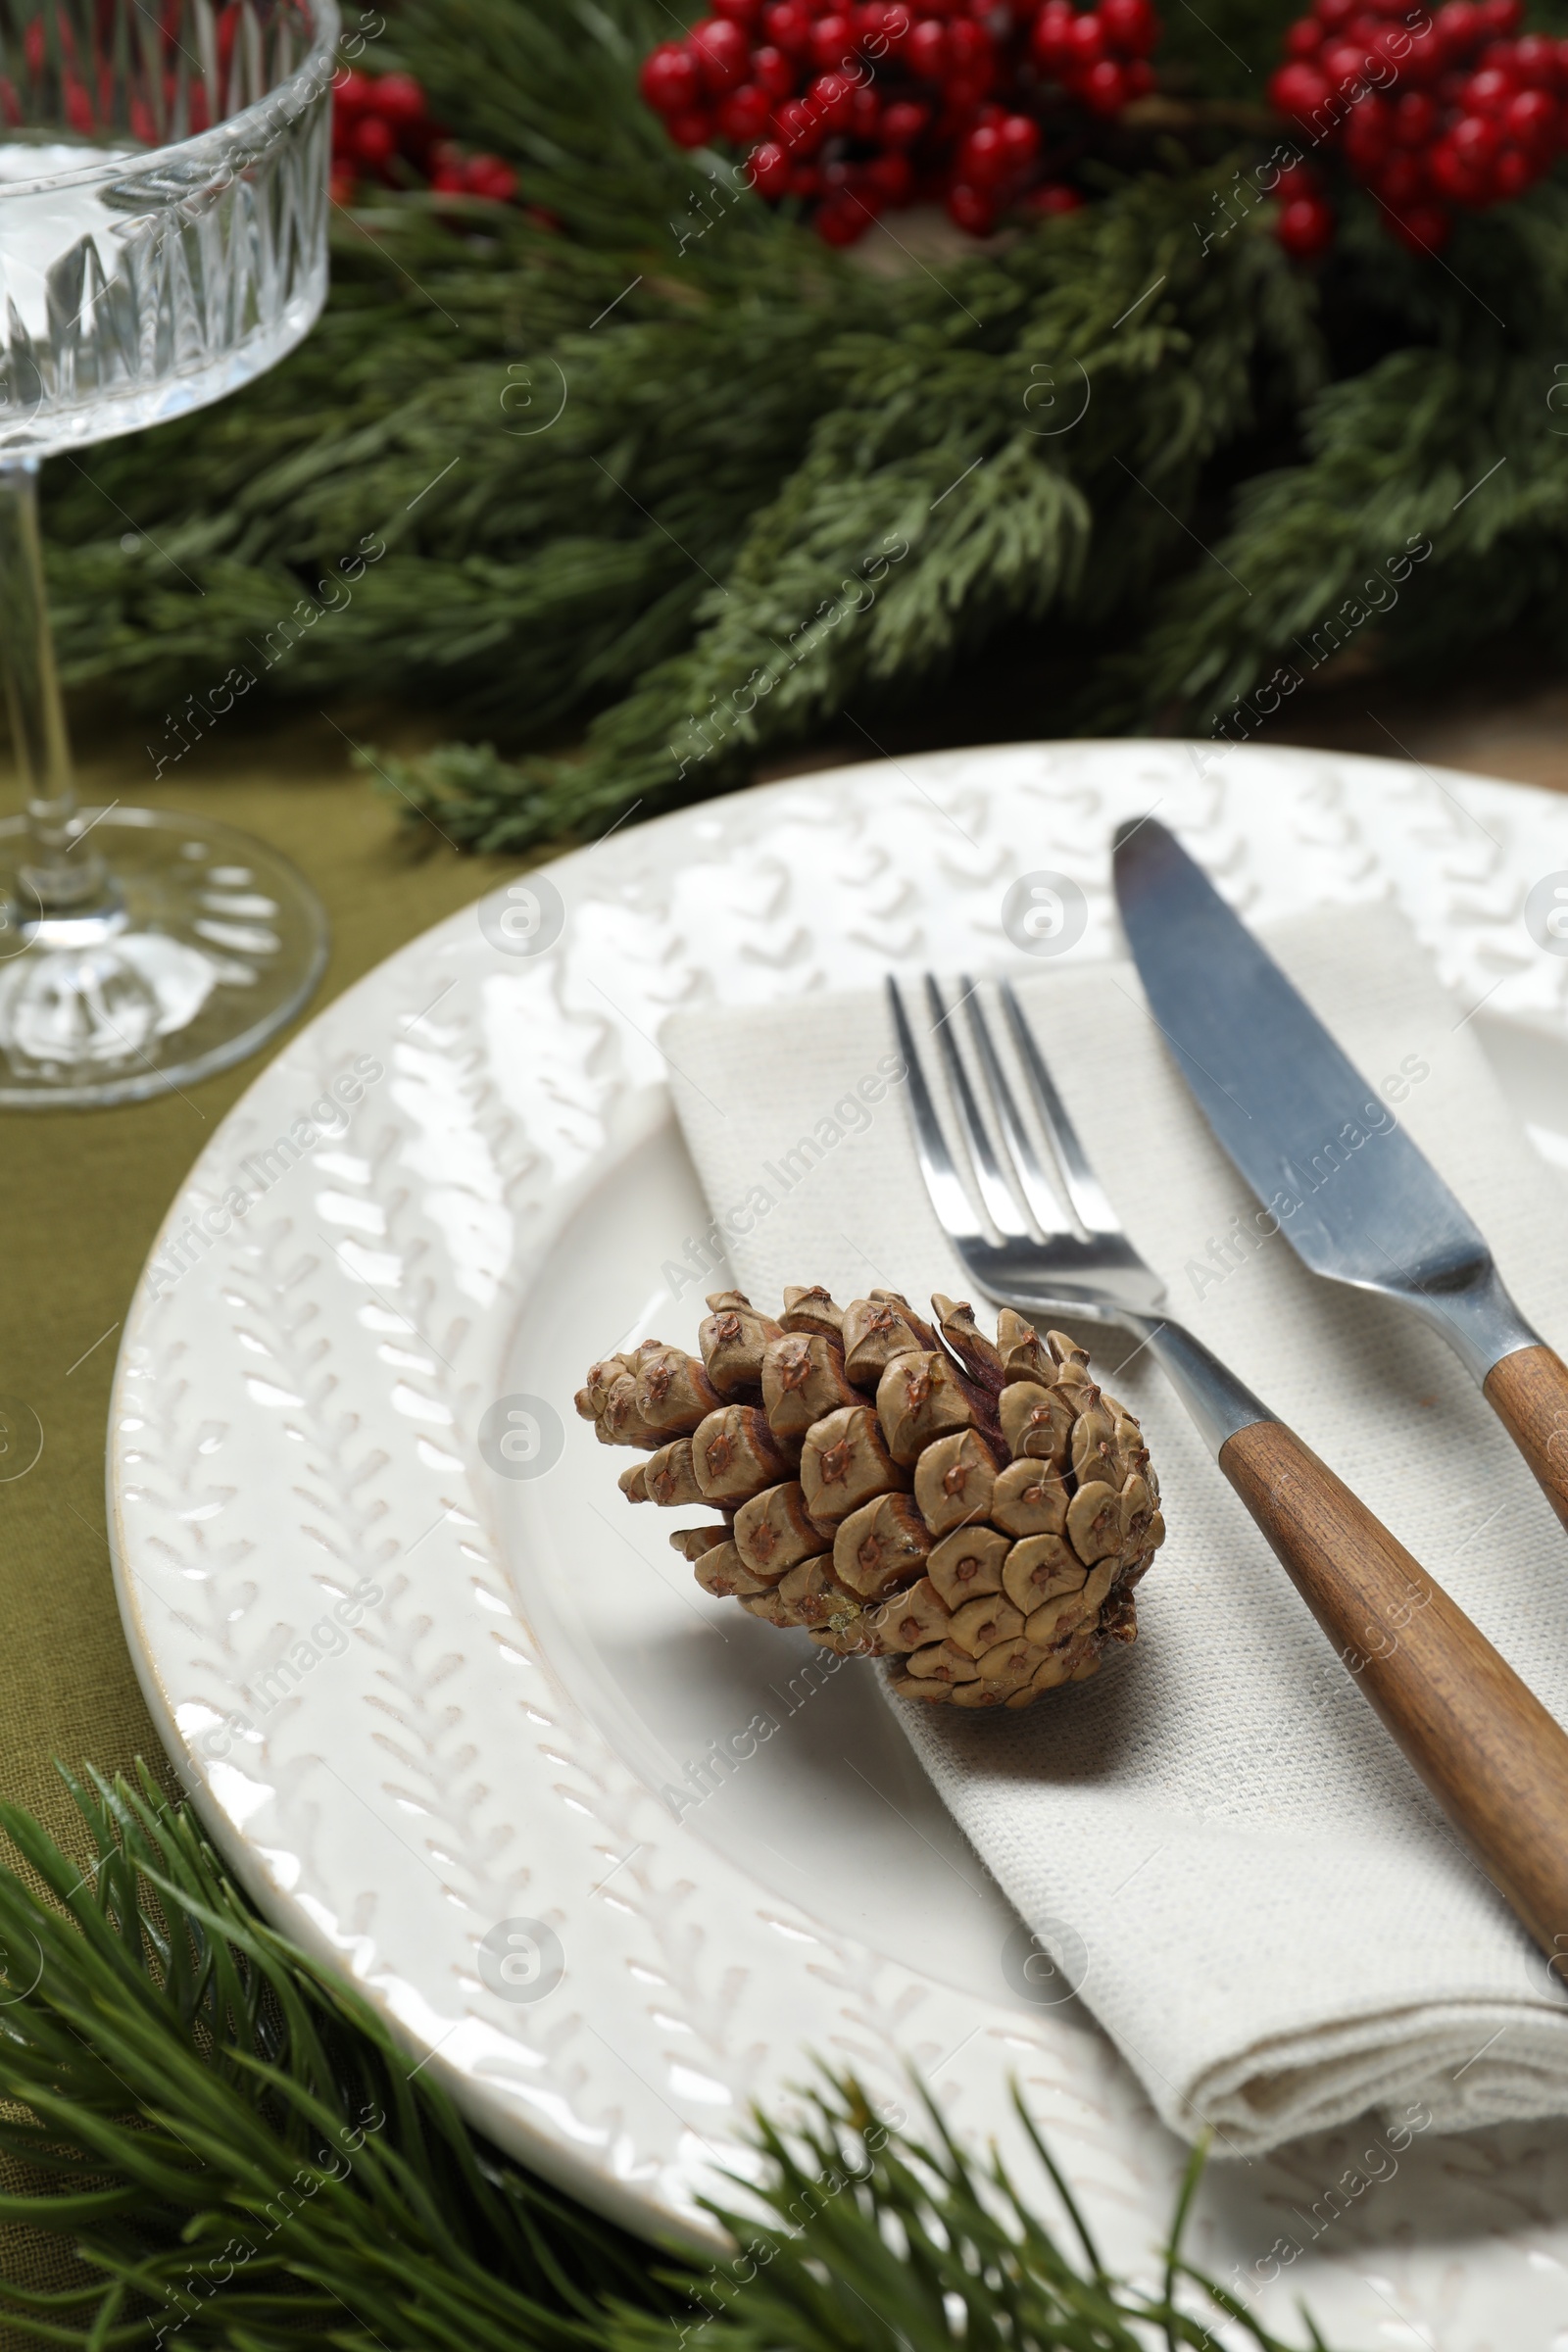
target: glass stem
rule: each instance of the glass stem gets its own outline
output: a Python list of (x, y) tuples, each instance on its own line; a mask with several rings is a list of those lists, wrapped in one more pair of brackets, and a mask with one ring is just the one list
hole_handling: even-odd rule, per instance
[(19, 873), (24, 903), (16, 909), (24, 925), (35, 916), (80, 909), (102, 897), (105, 869), (95, 852), (73, 846), (77, 805), (45, 595), (37, 503), (38, 460), (24, 458), (0, 460), (0, 670), (4, 677), (15, 756), (27, 809), (27, 846)]

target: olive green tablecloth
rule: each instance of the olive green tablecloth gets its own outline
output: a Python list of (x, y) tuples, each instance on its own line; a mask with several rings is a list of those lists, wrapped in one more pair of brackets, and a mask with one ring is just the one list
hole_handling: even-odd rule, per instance
[[(122, 1325), (142, 1262), (178, 1183), (224, 1114), (282, 1040), (248, 1061), (181, 1095), (103, 1111), (0, 1112), (0, 1196), (4, 1202), (4, 1247), (0, 1250), (0, 1393), (30, 1405), (45, 1434), (36, 1467), (0, 1487), (0, 1793), (34, 1810), (64, 1842), (76, 1847), (75, 1819), (53, 1759), (110, 1770), (161, 1753), (122, 1639), (106, 1544), (104, 1491), (106, 1414)], [(395, 949), (517, 869), (514, 862), (463, 858), (440, 845), (417, 854), (392, 804), (348, 770), (345, 749), (322, 722), (311, 721), (227, 750), (225, 768), (145, 789), (134, 751), (82, 766), (83, 799), (156, 802), (220, 816), (265, 837), (298, 863), (323, 898), (333, 931), (329, 970), (304, 1019)]]

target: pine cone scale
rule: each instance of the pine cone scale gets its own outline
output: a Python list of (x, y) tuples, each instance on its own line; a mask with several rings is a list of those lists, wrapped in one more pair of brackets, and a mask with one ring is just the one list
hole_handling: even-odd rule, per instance
[(929, 1703), (1017, 1707), (1097, 1671), (1105, 1648), (1137, 1639), (1133, 1591), (1165, 1535), (1158, 1489), (1137, 1420), (1095, 1383), (1085, 1351), (1059, 1332), (1042, 1336), (1011, 1309), (1002, 1310), (993, 1342), (966, 1303), (934, 1298), (935, 1325), (887, 1290), (840, 1307), (821, 1286), (791, 1286), (775, 1319), (736, 1291), (712, 1294), (699, 1336), (700, 1358), (655, 1341), (592, 1366), (575, 1402), (602, 1442), (639, 1446), (649, 1455), (618, 1481), (629, 1501), (717, 1507), (721, 1520), (671, 1537), (703, 1589), (780, 1628), (804, 1629), (815, 1645), (894, 1660), (894, 1691)]

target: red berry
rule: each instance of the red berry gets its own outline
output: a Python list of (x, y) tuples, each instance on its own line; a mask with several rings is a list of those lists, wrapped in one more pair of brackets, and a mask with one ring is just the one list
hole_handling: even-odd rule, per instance
[(1135, 99), (1148, 95), (1155, 86), (1155, 74), (1148, 59), (1136, 58), (1126, 64), (1123, 70), (1129, 97)]
[(1032, 26), (1031, 43), (1036, 61), (1047, 71), (1054, 73), (1071, 59), (1071, 30), (1075, 15), (1071, 0), (1045, 0)]
[(694, 108), (667, 119), (667, 128), (672, 139), (682, 148), (693, 150), (706, 145), (712, 136), (714, 124), (711, 115), (702, 108)]
[(811, 108), (800, 99), (786, 99), (775, 109), (773, 122), (776, 138), (792, 156), (809, 155), (820, 143), (824, 127)]
[(850, 127), (853, 137), (866, 143), (874, 143), (881, 134), (882, 101), (878, 91), (872, 86), (862, 84), (856, 87), (853, 93)]
[(775, 4), (765, 8), (763, 22), (767, 41), (789, 55), (802, 56), (809, 49), (812, 24), (810, 13), (799, 0), (775, 0)]
[(883, 116), (882, 136), (891, 147), (900, 148), (913, 144), (924, 130), (930, 118), (930, 108), (915, 102), (900, 100), (888, 106)]
[(1557, 45), (1546, 36), (1539, 34), (1525, 34), (1514, 45), (1515, 68), (1519, 77), (1527, 85), (1547, 91), (1555, 91), (1558, 84)]
[(1385, 203), (1396, 212), (1406, 209), (1423, 194), (1426, 183), (1426, 174), (1423, 161), (1405, 150), (1397, 150), (1389, 155), (1372, 176), (1372, 184)]
[(1333, 239), (1335, 220), (1331, 207), (1320, 197), (1295, 198), (1283, 207), (1276, 223), (1275, 234), (1288, 253), (1299, 260), (1313, 259), (1326, 250)]
[(752, 184), (764, 198), (777, 199), (786, 192), (790, 174), (790, 164), (787, 152), (778, 142), (770, 140), (757, 144), (747, 162)]
[(1045, 185), (1033, 191), (1026, 200), (1026, 206), (1029, 211), (1042, 216), (1056, 216), (1082, 209), (1085, 199), (1076, 189), (1060, 183)]
[(854, 34), (848, 16), (835, 11), (819, 18), (811, 29), (810, 53), (817, 66), (824, 71), (837, 70), (854, 57)]
[(1105, 117), (1116, 115), (1125, 104), (1129, 95), (1125, 68), (1111, 60), (1103, 59), (1090, 68), (1080, 85), (1080, 94), (1091, 111)]
[(861, 0), (853, 10), (852, 21), (856, 45), (866, 49), (876, 63), (897, 49), (906, 37), (910, 22), (907, 10), (890, 0)]
[(1518, 147), (1506, 146), (1496, 155), (1492, 168), (1492, 187), (1496, 198), (1503, 200), (1511, 200), (1521, 195), (1538, 175), (1537, 168), (1526, 154)]
[(1396, 213), (1389, 222), (1392, 233), (1411, 250), (1430, 254), (1441, 250), (1447, 243), (1452, 227), (1451, 216), (1441, 206), (1429, 203), (1411, 205), (1401, 213)]
[(1070, 34), (1070, 55), (1074, 65), (1081, 68), (1092, 67), (1103, 58), (1105, 51), (1104, 25), (1097, 10), (1088, 10), (1077, 15), (1074, 19)]
[(817, 167), (808, 163), (799, 162), (791, 164), (788, 179), (788, 192), (791, 196), (808, 201), (818, 198), (822, 191), (822, 174)]
[(1304, 63), (1293, 63), (1279, 70), (1268, 83), (1268, 98), (1281, 114), (1305, 122), (1329, 102), (1332, 94), (1329, 82), (1317, 69)]
[(365, 115), (355, 123), (349, 144), (352, 154), (363, 165), (376, 171), (385, 166), (397, 152), (396, 135), (391, 125), (376, 115)]
[(760, 139), (768, 127), (771, 117), (771, 102), (768, 94), (753, 83), (745, 83), (721, 101), (717, 114), (717, 126), (723, 136), (738, 145), (749, 145)]
[(749, 62), (749, 44), (739, 26), (722, 18), (708, 18), (692, 25), (688, 38), (690, 47), (695, 54), (705, 88), (717, 96), (739, 85), (745, 77)]
[(959, 180), (949, 189), (947, 197), (947, 211), (957, 226), (977, 237), (989, 236), (996, 223), (995, 208), (990, 193)]
[(969, 19), (958, 18), (948, 26), (948, 41), (951, 75), (956, 80), (983, 80), (989, 83), (994, 63), (990, 39), (982, 25)]
[(1451, 132), (1435, 146), (1429, 159), (1430, 178), (1437, 193), (1455, 202), (1473, 204), (1483, 201), (1487, 184), (1490, 156), (1465, 153), (1455, 144)]
[(1364, 77), (1367, 61), (1364, 47), (1346, 41), (1337, 41), (1326, 48), (1322, 55), (1321, 69), (1334, 86), (1343, 92)]
[(1355, 169), (1365, 174), (1385, 160), (1392, 143), (1391, 112), (1384, 101), (1373, 93), (1351, 107), (1343, 131), (1343, 144), (1346, 155)]
[(1396, 144), (1409, 148), (1423, 147), (1430, 142), (1437, 124), (1437, 109), (1432, 99), (1423, 92), (1412, 91), (1401, 94), (1394, 101), (1392, 126), (1393, 136)]
[(1504, 113), (1503, 122), (1506, 135), (1528, 149), (1544, 150), (1549, 148), (1559, 128), (1560, 111), (1556, 101), (1542, 89), (1532, 88), (1520, 92), (1511, 99)]
[(1502, 142), (1500, 126), (1489, 117), (1467, 114), (1461, 116), (1446, 134), (1454, 152), (1468, 162), (1488, 165), (1498, 151)]
[(1507, 34), (1516, 30), (1523, 17), (1523, 0), (1479, 0), (1478, 13), (1485, 30), (1493, 34)]
[[(369, 77), (351, 69), (333, 83), (334, 103), (337, 111), (347, 117), (365, 111), (375, 85)], [(34, 19), (33, 23), (41, 28), (41, 19)], [(33, 66), (34, 73), (40, 70), (38, 66)], [(29, 25), (29, 36), (33, 28)]]
[(753, 82), (774, 99), (794, 94), (797, 80), (796, 67), (786, 53), (774, 45), (764, 44), (752, 51), (751, 68)]
[(906, 61), (911, 71), (922, 79), (939, 82), (945, 77), (948, 67), (948, 33), (946, 25), (934, 18), (923, 18), (913, 24), (906, 47)]
[(1000, 137), (1009, 170), (1022, 171), (1032, 164), (1039, 152), (1041, 144), (1041, 134), (1037, 122), (1029, 116), (1014, 113), (1005, 116), (1000, 127)]
[(1140, 57), (1148, 55), (1154, 48), (1161, 29), (1151, 0), (1100, 0), (1099, 10), (1108, 42), (1123, 54)]
[(411, 74), (390, 72), (371, 84), (371, 107), (396, 128), (406, 130), (416, 128), (427, 120), (427, 105), (423, 89)]
[(822, 124), (829, 130), (847, 129), (852, 120), (855, 84), (837, 72), (820, 74), (810, 85), (807, 93), (807, 102)]
[(1311, 57), (1321, 49), (1323, 37), (1323, 26), (1315, 19), (1308, 17), (1299, 20), (1291, 26), (1286, 34), (1285, 45), (1288, 56), (1298, 59)]
[(1469, 75), (1460, 101), (1469, 113), (1501, 115), (1518, 88), (1512, 75), (1496, 68), (1488, 68)]
[(856, 242), (871, 224), (872, 216), (864, 205), (852, 197), (838, 196), (822, 204), (814, 216), (813, 224), (819, 237), (830, 246), (844, 248)]
[(1479, 7), (1473, 4), (1473, 0), (1446, 0), (1446, 4), (1438, 10), (1433, 22), (1446, 55), (1450, 58), (1461, 56), (1475, 45), (1485, 32)]
[(760, 11), (760, 0), (709, 0), (713, 16), (734, 22), (744, 32), (754, 31)]
[(1327, 32), (1344, 29), (1359, 12), (1359, 0), (1315, 0), (1314, 12)]
[(1000, 131), (995, 126), (983, 124), (969, 133), (959, 149), (957, 167), (965, 182), (973, 187), (991, 190), (1004, 176), (1007, 167)]
[(899, 151), (887, 151), (873, 158), (866, 168), (866, 176), (871, 186), (887, 204), (897, 207), (909, 203), (913, 193), (913, 171), (907, 155)]
[(1397, 26), (1374, 25), (1371, 30), (1364, 51), (1368, 74), (1381, 59), (1393, 70), (1379, 81), (1374, 75), (1374, 85), (1386, 90), (1396, 85), (1400, 77), (1399, 71), (1406, 39)]
[(489, 154), (478, 154), (469, 159), (465, 171), (465, 181), (466, 192), (498, 202), (511, 202), (517, 192), (517, 179), (514, 171), (500, 158)]
[(1442, 71), (1444, 55), (1442, 41), (1435, 24), (1429, 24), (1426, 29), (1412, 36), (1409, 50), (1403, 64), (1402, 77), (1406, 83), (1417, 86), (1435, 81)]
[(640, 90), (645, 101), (658, 112), (670, 115), (688, 111), (698, 103), (701, 87), (697, 59), (683, 43), (665, 42), (656, 47), (643, 62), (639, 77)]
[[(353, 203), (357, 186), (352, 171), (344, 169), (332, 169), (329, 179), (329, 202), (335, 206), (346, 207)], [(156, 144), (156, 133), (147, 143)]]

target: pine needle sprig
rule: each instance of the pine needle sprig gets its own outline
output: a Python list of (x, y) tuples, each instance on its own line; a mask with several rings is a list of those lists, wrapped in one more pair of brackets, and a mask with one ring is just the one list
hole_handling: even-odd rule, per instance
[[(950, 2352), (955, 2343), (985, 2352), (1145, 2352), (1155, 2330), (1169, 2346), (1218, 2352), (1211, 2330), (1220, 2318), (1233, 2321), (1261, 2352), (1287, 2352), (1286, 2345), (1181, 2254), (1181, 2236), (1205, 2161), (1200, 2146), (1186, 2169), (1160, 2285), (1145, 2291), (1115, 2278), (1101, 2254), (1070, 2188), (1015, 2092), (1018, 2119), (1065, 2218), (1065, 2231), (1045, 2219), (996, 2155), (977, 2163), (958, 2146), (931, 2097), (914, 2084), (924, 2127), (886, 2123), (854, 2077), (838, 2076), (810, 2091), (806, 2117), (787, 2130), (759, 2115), (753, 2125), (767, 2167), (764, 2184), (753, 2192), (772, 2217), (760, 2229), (754, 2208), (710, 2206), (742, 2251), (703, 2273), (668, 2274), (692, 2300), (679, 2344), (707, 2343), (721, 2352)], [(623, 2314), (618, 2337), (622, 2352), (655, 2352), (668, 2340), (644, 2315)], [(1197, 2298), (1178, 2300), (1183, 2279)]]
[(706, 2337), (708, 2352), (939, 2352), (958, 2342), (992, 2352), (1146, 2352), (1152, 2328), (1174, 2347), (1214, 2347), (1204, 2321), (1235, 2320), (1260, 2352), (1289, 2351), (1183, 2256), (1180, 2237), (1203, 2163), (1194, 2152), (1158, 2287), (1142, 2289), (1114, 2278), (1020, 2099), (1017, 2111), (1066, 2232), (1046, 2220), (998, 2160), (969, 2158), (917, 2083), (924, 2125), (879, 2113), (854, 2079), (829, 2077), (802, 2095), (789, 2123), (754, 2118), (755, 2167), (709, 2209), (737, 2249), (704, 2267), (634, 2238), (542, 2182), (469, 2131), (428, 2069), (410, 2065), (381, 2013), (354, 1986), (270, 1930), (239, 1892), (196, 1822), (143, 1768), (135, 1785), (92, 1775), (71, 1784), (94, 1849), (84, 1872), (18, 1806), (0, 1804), (17, 1867), (0, 1867), (0, 2152), (9, 2164), (0, 2221), (64, 2241), (82, 2265), (77, 2283), (48, 2289), (0, 2276), (0, 2310), (35, 2340), (100, 2352), (134, 2346), (283, 2352), (306, 2332), (349, 2352), (673, 2352)]
[(140, 1783), (74, 1785), (98, 1856), (85, 1876), (18, 1807), (0, 1805), (0, 1826), (55, 1903), (40, 1902), (17, 1873), (0, 1871), (0, 1931), (11, 1997), (0, 2009), (0, 2148), (29, 2180), (26, 2189), (0, 2197), (0, 2219), (68, 2237), (100, 2279), (55, 2291), (5, 2283), (0, 2298), (44, 2340), (74, 2345), (234, 2344), (274, 2352), (308, 2324), (322, 2341), (368, 2352), (374, 2344), (578, 2350), (601, 2343), (599, 2293), (611, 2283), (649, 2300), (642, 2250), (629, 2238), (481, 2149), (435, 2082), (412, 2074), (381, 2018), (357, 1991), (313, 1965), (250, 1912), (187, 1812), (171, 1807), (147, 1774)]

